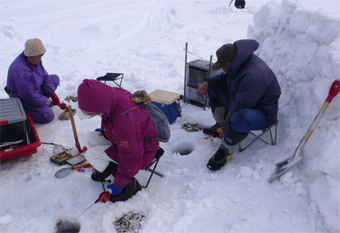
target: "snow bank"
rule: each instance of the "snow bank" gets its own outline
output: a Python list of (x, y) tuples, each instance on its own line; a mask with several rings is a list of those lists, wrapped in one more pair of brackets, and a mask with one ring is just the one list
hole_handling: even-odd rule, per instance
[[(282, 125), (288, 136), (286, 140), (287, 147), (294, 147), (304, 134), (327, 96), (329, 88), (334, 80), (339, 79), (340, 61), (340, 19), (326, 15), (320, 11), (306, 10), (295, 1), (285, 0), (280, 5), (274, 1), (262, 7), (260, 11), (254, 14), (254, 25), (248, 26), (248, 37), (258, 40), (261, 46), (257, 54), (267, 62), (277, 75), (282, 89), (282, 96), (279, 103), (281, 116)], [(340, 176), (339, 162), (340, 140), (339, 119), (340, 115), (339, 102), (340, 94), (333, 101), (319, 125), (310, 141), (305, 148), (304, 159), (304, 172), (315, 180), (310, 190), (311, 199), (318, 205), (319, 211), (325, 216), (325, 223), (332, 232), (340, 230), (339, 222), (340, 202), (339, 198)], [(301, 132), (297, 136), (296, 132)]]

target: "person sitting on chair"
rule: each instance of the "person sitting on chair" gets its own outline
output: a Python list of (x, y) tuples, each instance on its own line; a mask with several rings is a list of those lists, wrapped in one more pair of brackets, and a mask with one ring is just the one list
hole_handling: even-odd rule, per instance
[(10, 66), (8, 71), (6, 91), (10, 98), (19, 98), (25, 111), (29, 113), (33, 121), (37, 123), (48, 123), (54, 119), (54, 114), (51, 108), (54, 105), (58, 105), (62, 109), (66, 108), (66, 104), (61, 104), (58, 97), (55, 92), (60, 83), (59, 77), (54, 74), (49, 75), (44, 68), (42, 64), (42, 56), (45, 54), (46, 50), (41, 40), (37, 38), (33, 38), (26, 41), (24, 50), (13, 62)]
[(91, 116), (101, 116), (102, 119), (100, 132), (90, 132), (86, 135), (89, 148), (86, 152), (85, 156), (87, 161), (97, 170), (91, 174), (91, 178), (96, 181), (103, 181), (108, 180), (113, 183), (107, 186), (111, 191), (110, 201), (114, 202), (127, 200), (141, 190), (141, 186), (138, 181), (134, 177), (139, 171), (147, 168), (152, 162), (156, 154), (159, 147), (159, 142), (153, 139), (158, 137), (157, 131), (148, 112), (143, 107), (129, 110), (136, 106), (132, 99), (132, 94), (126, 90), (121, 88), (111, 87), (96, 80), (91, 80), (85, 79), (80, 85), (78, 89), (78, 102), (80, 110), (86, 115)]
[(225, 44), (216, 51), (217, 58), (217, 62), (212, 65), (212, 69), (217, 70), (222, 68), (224, 72), (215, 76), (205, 78), (203, 83), (198, 87), (197, 96), (201, 97), (208, 93), (209, 102), (216, 124), (211, 127), (204, 127), (203, 132), (209, 135), (222, 138), (222, 142), (216, 153), (212, 156), (207, 165), (210, 170), (218, 170), (225, 165), (241, 141), (245, 139), (251, 130), (262, 130), (271, 126), (276, 122), (278, 110), (278, 101), (281, 94), (281, 89), (274, 73), (263, 60), (253, 53), (257, 50), (259, 44), (256, 40), (246, 39), (236, 41), (232, 44)]

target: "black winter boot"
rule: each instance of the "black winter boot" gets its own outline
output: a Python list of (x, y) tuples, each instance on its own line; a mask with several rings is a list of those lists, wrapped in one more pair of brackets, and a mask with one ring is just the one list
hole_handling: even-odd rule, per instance
[(110, 197), (110, 201), (114, 203), (115, 202), (121, 201), (125, 201), (132, 197), (133, 196), (143, 188), (141, 186), (137, 179), (133, 178), (132, 180), (133, 182), (132, 184), (127, 186), (123, 188), (122, 192), (116, 195), (111, 195)]
[(92, 180), (101, 182), (103, 181), (112, 174), (114, 176), (115, 176), (117, 168), (117, 164), (112, 162), (109, 162), (109, 164), (103, 172), (101, 174), (99, 171), (95, 170), (92, 174), (91, 176)]
[(207, 134), (207, 135), (215, 137), (219, 137), (220, 128), (221, 126), (221, 122), (224, 122), (224, 120), (228, 111), (227, 110), (220, 101), (216, 100), (210, 100), (209, 102), (209, 106), (210, 104), (212, 114), (216, 122), (216, 124), (210, 127), (204, 127), (203, 129), (203, 133)]
[(234, 131), (229, 125), (228, 125), (227, 129), (224, 135), (224, 139), (226, 144), (232, 146), (237, 145), (247, 137), (249, 133), (242, 133)]
[(212, 156), (207, 165), (207, 167), (211, 170), (218, 170), (224, 166), (226, 162), (230, 159), (235, 149), (238, 147), (239, 143), (247, 137), (248, 133), (241, 133), (234, 131), (229, 125), (224, 135), (224, 137), (220, 146), (213, 156)]
[(231, 157), (233, 153), (229, 153), (229, 149), (222, 144), (221, 144), (217, 151), (215, 153), (210, 159), (207, 165), (207, 167), (211, 170), (215, 171), (221, 169)]
[(220, 124), (216, 123), (216, 124), (210, 127), (204, 127), (203, 129), (203, 133), (208, 135), (211, 136), (215, 137), (219, 137), (219, 130), (217, 129), (220, 129)]

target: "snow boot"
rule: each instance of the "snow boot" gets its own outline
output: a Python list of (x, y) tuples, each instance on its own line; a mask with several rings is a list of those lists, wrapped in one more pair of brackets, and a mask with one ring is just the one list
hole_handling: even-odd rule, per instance
[(117, 164), (112, 162), (109, 162), (108, 166), (106, 168), (102, 173), (96, 170), (91, 174), (91, 176), (92, 180), (101, 182), (104, 181), (111, 175), (114, 177), (116, 173), (117, 168)]
[(230, 153), (227, 147), (222, 144), (221, 144), (217, 151), (215, 153), (210, 159), (208, 162), (207, 166), (210, 170), (215, 171), (221, 169), (231, 157), (232, 155), (232, 153)]
[(127, 200), (133, 196), (142, 189), (141, 185), (140, 184), (136, 178), (132, 178), (133, 183), (131, 185), (127, 185), (127, 186), (123, 188), (122, 192), (116, 195), (111, 195), (110, 197), (110, 201), (114, 203), (116, 202), (123, 201), (123, 202)]
[(236, 148), (238, 147), (241, 142), (242, 141), (247, 137), (249, 133), (239, 133), (235, 131), (229, 126), (228, 126), (221, 144), (217, 151), (215, 153), (210, 159), (208, 162), (207, 167), (211, 170), (215, 171), (221, 169), (231, 157)]
[(203, 129), (203, 133), (213, 137), (219, 137), (219, 133), (221, 129), (220, 124), (216, 123), (216, 124), (210, 127), (204, 127)]
[(208, 104), (211, 106), (211, 110), (214, 118), (216, 122), (216, 124), (210, 127), (204, 127), (202, 132), (210, 136), (217, 137), (217, 138), (219, 137), (219, 133), (221, 130), (221, 126), (223, 123), (226, 116), (227, 110), (224, 106), (215, 106), (216, 104), (215, 105), (212, 101)]

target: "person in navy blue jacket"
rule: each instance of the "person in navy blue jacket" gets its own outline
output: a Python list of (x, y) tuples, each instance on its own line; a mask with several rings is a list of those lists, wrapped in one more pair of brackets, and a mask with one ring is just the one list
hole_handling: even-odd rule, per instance
[(259, 43), (255, 40), (245, 39), (236, 41), (232, 44), (225, 44), (216, 51), (217, 58), (217, 62), (212, 65), (212, 69), (216, 70), (221, 69), (225, 71), (213, 77), (206, 77), (203, 82), (199, 87), (196, 94), (200, 98), (208, 93), (209, 102), (216, 124), (211, 127), (205, 127), (202, 131), (206, 134), (223, 139), (221, 145), (209, 161), (207, 165), (210, 170), (220, 170), (231, 157), (234, 151), (241, 141), (245, 139), (251, 130), (261, 130), (269, 127), (275, 123), (277, 119), (278, 107), (278, 101), (281, 94), (281, 89), (274, 73), (263, 60), (253, 53), (258, 49)]
[(245, 0), (235, 0), (235, 6), (237, 9), (241, 9), (245, 8), (246, 2), (245, 4)]

